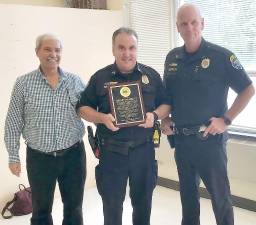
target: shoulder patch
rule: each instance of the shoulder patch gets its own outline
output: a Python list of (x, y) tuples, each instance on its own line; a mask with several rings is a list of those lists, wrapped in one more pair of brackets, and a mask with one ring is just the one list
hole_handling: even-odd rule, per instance
[(242, 70), (243, 68), (240, 62), (237, 57), (233, 54), (230, 56), (230, 60), (232, 67), (238, 70)]

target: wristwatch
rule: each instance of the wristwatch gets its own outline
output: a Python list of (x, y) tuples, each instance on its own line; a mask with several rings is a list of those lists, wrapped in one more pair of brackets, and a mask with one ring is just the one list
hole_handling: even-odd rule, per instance
[(224, 122), (227, 126), (230, 125), (231, 125), (232, 121), (226, 116), (224, 114), (221, 118), (225, 121)]

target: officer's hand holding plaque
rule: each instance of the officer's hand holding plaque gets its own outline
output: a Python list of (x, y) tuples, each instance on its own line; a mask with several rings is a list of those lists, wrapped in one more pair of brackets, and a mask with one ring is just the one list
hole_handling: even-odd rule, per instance
[(128, 83), (120, 83), (108, 86), (108, 90), (112, 114), (115, 118), (115, 126), (120, 127), (126, 127), (141, 124), (145, 122), (145, 112), (143, 99), (141, 91), (140, 82), (130, 82)]

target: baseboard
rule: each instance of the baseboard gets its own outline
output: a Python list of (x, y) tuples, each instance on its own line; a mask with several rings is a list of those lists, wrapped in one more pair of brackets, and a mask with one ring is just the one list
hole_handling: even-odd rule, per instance
[[(256, 212), (256, 201), (233, 195), (232, 194), (233, 205), (236, 207), (242, 208), (248, 210)], [(161, 177), (158, 177), (158, 185), (168, 188), (178, 191), (179, 191), (179, 183), (180, 182), (169, 179)], [(204, 198), (210, 199), (210, 197), (206, 189), (207, 188), (200, 187), (200, 196)]]

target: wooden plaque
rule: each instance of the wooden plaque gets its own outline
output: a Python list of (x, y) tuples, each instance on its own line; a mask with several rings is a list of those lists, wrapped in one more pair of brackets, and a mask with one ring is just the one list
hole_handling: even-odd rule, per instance
[(115, 119), (115, 126), (120, 127), (126, 127), (141, 124), (145, 122), (145, 112), (143, 98), (141, 91), (140, 82), (130, 82), (128, 83), (121, 83), (108, 86), (108, 90), (111, 108), (111, 112)]

